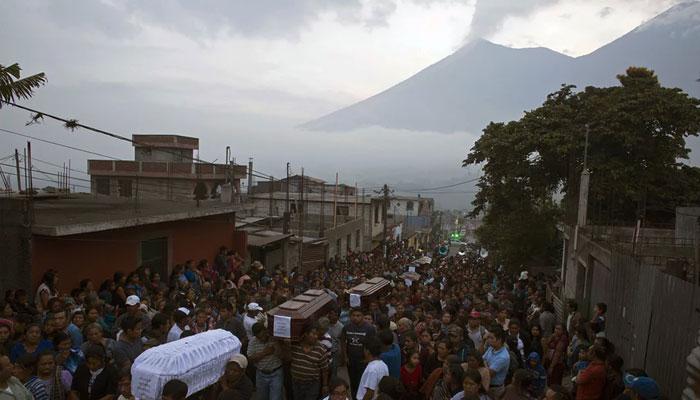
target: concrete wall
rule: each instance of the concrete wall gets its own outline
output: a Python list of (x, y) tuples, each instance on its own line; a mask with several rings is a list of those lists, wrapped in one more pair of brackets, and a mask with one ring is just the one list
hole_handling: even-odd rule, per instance
[(135, 161), (154, 161), (177, 162), (192, 162), (193, 158), (193, 150), (189, 149), (164, 149), (137, 147), (135, 150)]
[(138, 267), (141, 263), (140, 255), (141, 241), (155, 238), (168, 237), (168, 274), (174, 265), (183, 263), (189, 259), (195, 260), (206, 259), (212, 262), (220, 246), (239, 248), (241, 243), (234, 243), (234, 213), (230, 215), (149, 225), (133, 228), (61, 237), (34, 236), (32, 240), (32, 282), (36, 285), (44, 272), (51, 268), (58, 270), (60, 279), (59, 288), (64, 292), (76, 287), (81, 279), (90, 278), (98, 285), (104, 280), (112, 277), (114, 272), (119, 271), (127, 273)]
[[(347, 207), (349, 217), (353, 218), (356, 216), (364, 221), (362, 228), (363, 249), (370, 250), (372, 243), (372, 238), (380, 234), (383, 229), (383, 222), (381, 212), (381, 201), (366, 197), (364, 204), (360, 195), (357, 204), (357, 215), (355, 209), (355, 196), (348, 196), (348, 201), (345, 203), (345, 196), (338, 196), (336, 205), (342, 207)], [(308, 219), (314, 220), (315, 216), (320, 217), (322, 208), (327, 221), (332, 219), (334, 212), (334, 206), (332, 194), (326, 193), (325, 202), (321, 202), (321, 195), (313, 194), (308, 196), (304, 202)], [(251, 214), (261, 216), (270, 214), (270, 197), (263, 194), (257, 194), (249, 199), (254, 203), (254, 209)], [(283, 194), (274, 192), (272, 202), (272, 216), (284, 216), (286, 201)], [(290, 210), (294, 210), (291, 204), (299, 205), (298, 198), (290, 194)], [(378, 224), (374, 224), (374, 212), (378, 212)], [(344, 216), (338, 215), (338, 224), (342, 221)], [(332, 228), (332, 222), (326, 224), (326, 229)], [(291, 218), (294, 219), (294, 213)], [(293, 224), (293, 228), (297, 226)]]
[(416, 216), (418, 215), (431, 216), (434, 208), (434, 203), (432, 199), (428, 198), (395, 197), (389, 201), (388, 214), (396, 216)]
[(24, 288), (31, 295), (33, 289), (30, 271), (31, 265), (31, 227), (32, 213), (31, 202), (24, 199), (18, 199), (0, 198), (0, 289), (3, 294), (6, 289)]
[[(91, 193), (95, 195), (102, 195), (97, 192), (98, 179), (104, 179), (109, 180), (110, 193), (109, 197), (122, 197), (120, 191), (120, 180), (125, 181), (131, 181), (131, 198), (135, 197), (138, 190), (138, 198), (143, 199), (176, 200), (194, 200), (194, 191), (197, 181), (189, 179), (165, 178), (152, 178), (140, 177), (137, 184), (137, 179), (133, 177), (121, 177), (91, 176)], [(217, 185), (223, 185), (225, 181), (223, 179), (213, 180), (202, 179), (201, 181), (206, 187), (208, 193), (212, 194), (212, 191), (216, 189)]]
[[(357, 219), (338, 226), (334, 229), (327, 229), (325, 236), (329, 243), (328, 258), (329, 259), (337, 255), (343, 258), (346, 256), (348, 247), (353, 251), (361, 251), (366, 250), (363, 248), (365, 241), (364, 242), (363, 222), (361, 219)], [(359, 230), (359, 247), (357, 244), (356, 237)], [(338, 249), (338, 241), (340, 241), (340, 249)], [(348, 243), (348, 234), (350, 237), (350, 243)]]

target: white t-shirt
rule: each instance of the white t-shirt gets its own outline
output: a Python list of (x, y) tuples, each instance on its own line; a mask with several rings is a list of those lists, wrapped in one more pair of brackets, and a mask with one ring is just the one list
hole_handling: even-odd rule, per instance
[(248, 337), (248, 340), (252, 340), (253, 336), (254, 336), (252, 332), (252, 326), (257, 322), (258, 322), (257, 318), (253, 317), (251, 317), (246, 314), (243, 319), (243, 322), (244, 328)]
[(177, 324), (173, 324), (173, 325), (168, 333), (167, 338), (167, 342), (172, 342), (180, 339), (180, 337), (183, 331)]
[(382, 360), (373, 360), (368, 364), (363, 373), (358, 388), (356, 398), (358, 400), (362, 400), (364, 397), (368, 389), (373, 390), (374, 394), (373, 399), (377, 399), (377, 390), (379, 381), (385, 376), (389, 375), (388, 367)]
[(477, 350), (481, 347), (484, 337), (488, 332), (485, 328), (480, 325), (479, 326), (479, 327), (473, 330), (467, 326), (468, 335), (472, 340)]

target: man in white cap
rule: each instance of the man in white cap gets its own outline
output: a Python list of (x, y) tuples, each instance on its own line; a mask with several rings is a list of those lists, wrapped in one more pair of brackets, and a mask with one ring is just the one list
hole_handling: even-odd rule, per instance
[(118, 332), (124, 319), (128, 316), (131, 316), (141, 321), (143, 330), (150, 330), (150, 319), (141, 309), (141, 301), (139, 297), (135, 295), (131, 295), (126, 298), (125, 304), (125, 310), (126, 312), (120, 315), (115, 322), (114, 327), (114, 332), (118, 340), (121, 332)]
[(184, 330), (189, 330), (189, 325), (190, 319), (188, 310), (182, 306), (173, 313), (173, 325), (168, 333), (167, 338), (168, 342), (179, 340), (181, 335)]
[(254, 337), (252, 330), (252, 326), (258, 321), (258, 315), (264, 310), (258, 303), (252, 302), (247, 305), (246, 310), (246, 314), (243, 320), (244, 327), (249, 341)]
[(222, 400), (248, 400), (252, 398), (254, 390), (254, 386), (252, 382), (245, 373), (248, 363), (246, 356), (240, 354), (236, 354), (231, 357), (226, 365), (224, 374), (217, 385), (216, 398)]

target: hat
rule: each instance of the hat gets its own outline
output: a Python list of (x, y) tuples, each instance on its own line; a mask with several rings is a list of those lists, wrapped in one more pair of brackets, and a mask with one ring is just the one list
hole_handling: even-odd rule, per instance
[(257, 303), (252, 302), (254, 303), (249, 303), (247, 306), (247, 310), (252, 311), (263, 311), (263, 308)]
[(188, 309), (184, 307), (181, 307), (177, 309), (179, 311), (183, 313), (188, 316), (189, 316), (190, 312), (189, 309)]
[(229, 363), (233, 362), (239, 365), (240, 368), (245, 370), (247, 368), (248, 362), (247, 357), (241, 354), (234, 354), (228, 361)]
[(531, 352), (528, 357), (528, 360), (533, 360), (537, 362), (538, 364), (540, 361), (540, 355), (536, 352)]
[(134, 306), (140, 304), (140, 299), (139, 297), (135, 295), (130, 295), (132, 296), (128, 296), (125, 303), (128, 306)]
[(481, 317), (481, 313), (479, 311), (473, 310), (469, 315), (470, 318), (477, 319)]
[(659, 388), (656, 382), (652, 378), (646, 377), (636, 377), (628, 373), (624, 377), (624, 382), (626, 387), (636, 392), (642, 399), (647, 400), (652, 400), (660, 398), (660, 393)]
[(236, 287), (233, 281), (229, 280), (226, 280), (224, 286), (225, 284), (225, 288), (229, 290), (236, 288)]
[(529, 279), (528, 275), (528, 271), (522, 271), (520, 275), (519, 280), (527, 280)]

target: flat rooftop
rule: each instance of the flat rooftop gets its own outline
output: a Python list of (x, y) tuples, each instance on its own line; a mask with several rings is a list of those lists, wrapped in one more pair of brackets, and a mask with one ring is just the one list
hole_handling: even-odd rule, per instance
[(195, 201), (140, 200), (137, 207), (133, 199), (117, 199), (102, 197), (98, 197), (88, 194), (74, 194), (66, 198), (35, 199), (33, 203), (34, 207), (34, 224), (32, 228), (32, 233), (37, 235), (54, 236), (62, 236), (126, 228), (144, 225), (233, 213), (242, 209), (240, 205), (228, 204), (223, 203), (219, 200), (202, 200), (198, 208)]

